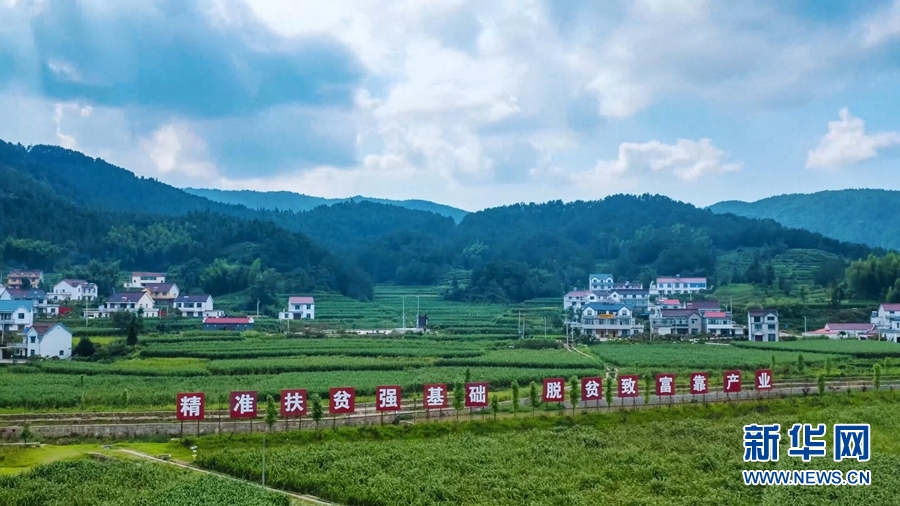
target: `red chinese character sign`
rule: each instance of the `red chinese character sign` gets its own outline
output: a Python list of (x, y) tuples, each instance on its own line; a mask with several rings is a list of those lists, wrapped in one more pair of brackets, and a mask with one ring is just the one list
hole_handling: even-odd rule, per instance
[(204, 397), (204, 393), (178, 393), (176, 396), (176, 403), (177, 409), (176, 416), (177, 420), (183, 421), (202, 420), (205, 414)]
[(731, 371), (725, 371), (723, 378), (723, 388), (725, 393), (741, 393), (741, 372), (738, 370), (733, 370)]
[(755, 374), (755, 385), (757, 391), (764, 390), (772, 390), (772, 379), (773, 377), (771, 369), (763, 369), (761, 370), (757, 370)]
[(632, 398), (638, 396), (638, 386), (639, 376), (635, 375), (623, 375), (618, 377), (618, 397), (623, 398)]
[(690, 389), (690, 393), (695, 395), (706, 394), (709, 392), (709, 373), (701, 372), (690, 373), (689, 379)]
[(586, 378), (582, 378), (581, 383), (581, 401), (599, 401), (602, 397), (602, 378), (598, 377), (588, 377)]
[(675, 374), (664, 373), (662, 374), (657, 374), (655, 378), (656, 383), (655, 396), (675, 396)]
[(465, 398), (465, 407), (471, 408), (482, 407), (488, 407), (488, 383), (467, 383), (465, 386), (466, 397)]
[(551, 379), (544, 379), (543, 383), (542, 400), (544, 403), (555, 402), (563, 402), (565, 397), (565, 380), (561, 378), (555, 378)]
[(305, 415), (307, 411), (307, 391), (304, 389), (287, 389), (281, 391), (280, 400), (280, 413), (282, 417), (301, 417)]
[(381, 386), (376, 388), (376, 411), (396, 411), (400, 409), (401, 405), (401, 390), (400, 386)]
[(258, 392), (254, 391), (236, 391), (230, 393), (230, 418), (255, 418), (257, 415), (257, 396)]
[(447, 407), (447, 388), (446, 384), (429, 384), (424, 385), (423, 398), (423, 404), (426, 409), (442, 409)]
[(330, 395), (329, 412), (333, 414), (350, 414), (355, 412), (355, 388), (351, 387), (343, 387), (339, 388), (330, 388)]

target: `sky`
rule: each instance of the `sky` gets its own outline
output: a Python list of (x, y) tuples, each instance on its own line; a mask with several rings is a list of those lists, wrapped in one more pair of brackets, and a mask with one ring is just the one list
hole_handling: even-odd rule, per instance
[(862, 187), (900, 190), (900, 0), (757, 0), (753, 2), (690, 0), (495, 0), (490, 2), (463, 0), (128, 0), (0, 0), (0, 138), (12, 143), (61, 145), (179, 187), (292, 191), (323, 197), (365, 196), (396, 199), (425, 199), (470, 210), (522, 202), (593, 200), (617, 193), (657, 193), (702, 206), (725, 200), (754, 200), (778, 194)]

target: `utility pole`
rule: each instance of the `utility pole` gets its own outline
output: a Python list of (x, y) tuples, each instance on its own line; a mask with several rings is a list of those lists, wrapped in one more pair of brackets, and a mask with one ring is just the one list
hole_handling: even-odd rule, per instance
[(547, 337), (547, 320), (546, 316), (543, 318), (544, 322), (544, 338), (546, 341)]
[(259, 317), (259, 310), (260, 304), (260, 300), (258, 297), (257, 304), (256, 314), (257, 320)]
[(406, 295), (402, 295), (402, 326), (405, 332), (406, 325), (405, 320), (405, 299)]
[(263, 436), (262, 445), (263, 445), (262, 450), (262, 486), (265, 487), (265, 466), (266, 446), (266, 442), (265, 435)]
[(417, 303), (416, 324), (416, 329), (420, 328), (419, 327), (420, 315), (420, 296), (416, 295), (417, 299)]
[(807, 317), (805, 316), (803, 316), (804, 322), (804, 334), (807, 333)]

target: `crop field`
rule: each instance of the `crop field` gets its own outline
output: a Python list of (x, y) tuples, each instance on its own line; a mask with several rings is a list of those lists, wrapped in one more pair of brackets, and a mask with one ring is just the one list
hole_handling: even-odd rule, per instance
[(780, 351), (803, 352), (806, 358), (806, 352), (834, 354), (851, 356), (859, 358), (875, 358), (900, 357), (900, 344), (883, 341), (862, 341), (854, 339), (832, 340), (815, 339), (784, 342), (737, 342), (735, 346), (749, 350), (775, 350)]
[[(771, 365), (773, 356), (778, 364), (797, 362), (798, 353), (794, 351), (775, 351), (756, 349), (745, 349), (730, 345), (695, 344), (693, 343), (655, 344), (605, 343), (588, 347), (590, 351), (603, 361), (623, 368), (645, 370), (650, 368), (661, 369), (674, 369), (723, 370), (731, 368), (740, 368), (751, 369)], [(803, 356), (806, 363), (822, 363), (828, 358), (839, 358), (825, 353), (809, 353), (804, 349)]]
[(28, 472), (14, 475), (0, 476), (0, 504), (7, 506), (66, 506), (75, 504), (83, 506), (117, 505), (166, 506), (184, 505), (199, 506), (241, 505), (250, 506), (289, 506), (291, 502), (287, 496), (263, 490), (253, 485), (219, 477), (195, 473), (157, 464), (116, 460), (103, 462), (83, 458), (78, 460), (59, 462), (40, 466)]
[[(891, 504), (900, 492), (900, 483), (894, 471), (900, 463), (900, 422), (896, 416), (897, 401), (887, 395), (852, 398), (837, 397), (766, 403), (765, 411), (748, 405), (664, 409), (615, 415), (599, 414), (544, 418), (560, 420), (554, 427), (541, 422), (530, 425), (529, 418), (495, 424), (451, 427), (446, 435), (435, 437), (404, 436), (404, 431), (388, 428), (374, 440), (306, 442), (284, 440), (273, 443), (267, 455), (267, 482), (281, 489), (307, 493), (345, 504), (388, 505), (401, 504), (423, 506), (438, 504), (476, 505), (591, 505), (602, 504), (643, 505), (760, 505), (777, 506)], [(808, 463), (786, 454), (788, 446), (783, 436), (779, 462), (759, 464), (743, 463), (742, 426), (753, 423), (779, 423), (786, 427), (804, 419), (831, 424), (864, 422), (872, 425), (872, 459), (865, 463), (815, 459)], [(747, 487), (741, 481), (742, 469), (871, 469), (873, 485), (860, 487)], [(199, 465), (250, 480), (258, 480), (262, 456), (250, 438), (243, 444), (235, 440), (200, 454)]]

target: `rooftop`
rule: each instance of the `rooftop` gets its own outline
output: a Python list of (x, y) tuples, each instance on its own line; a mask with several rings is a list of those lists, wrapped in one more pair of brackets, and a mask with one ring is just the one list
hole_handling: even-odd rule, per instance
[(771, 314), (778, 316), (778, 311), (776, 310), (767, 310), (764, 309), (760, 310), (749, 310), (748, 313), (749, 316), (765, 316)]
[(30, 300), (0, 300), (0, 311), (6, 312), (10, 312), (15, 311), (20, 308), (24, 308), (30, 311), (34, 310), (33, 309), (33, 302)]
[(252, 318), (248, 317), (208, 317), (203, 320), (203, 324), (246, 324), (253, 323)]
[(881, 304), (881, 306), (884, 310), (889, 311), (900, 311), (900, 304), (896, 303), (883, 303), (885, 304)]
[(145, 285), (144, 284), (144, 288), (152, 292), (167, 292), (171, 290), (175, 285), (174, 283), (149, 283)]
[(145, 296), (145, 292), (139, 292), (118, 292), (114, 294), (109, 297), (108, 301), (112, 303), (120, 303), (122, 302), (135, 303), (141, 300)]
[(63, 279), (62, 281), (73, 287), (81, 286), (87, 288), (97, 287), (96, 285), (85, 280), (79, 279)]
[(167, 274), (164, 273), (158, 272), (132, 272), (132, 277), (163, 277)]
[(42, 277), (42, 270), (20, 270), (14, 269), (9, 272), (8, 277)]
[(664, 283), (706, 283), (708, 278), (702, 277), (684, 277), (677, 276), (673, 277), (657, 277), (657, 284)]
[(203, 294), (201, 295), (179, 295), (175, 300), (175, 302), (207, 302), (211, 296), (207, 294)]
[(36, 289), (23, 289), (7, 288), (7, 290), (10, 295), (12, 299), (24, 299), (28, 300), (39, 299), (46, 299), (46, 293), (44, 290)]
[(870, 323), (827, 323), (825, 328), (829, 330), (838, 332), (843, 331), (869, 331), (874, 330), (874, 325)]
[(293, 296), (289, 298), (288, 304), (314, 304), (314, 298), (310, 296)]

